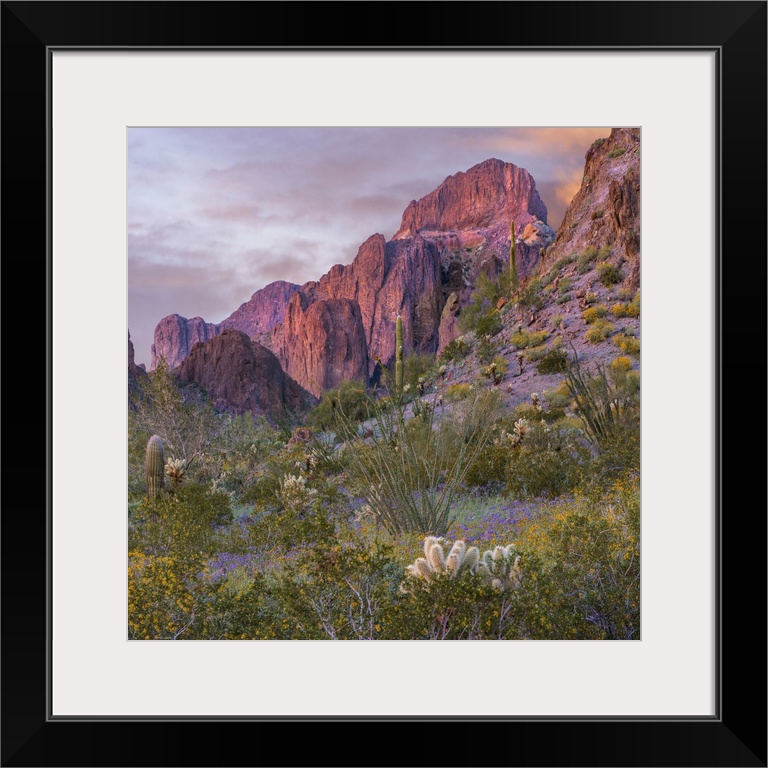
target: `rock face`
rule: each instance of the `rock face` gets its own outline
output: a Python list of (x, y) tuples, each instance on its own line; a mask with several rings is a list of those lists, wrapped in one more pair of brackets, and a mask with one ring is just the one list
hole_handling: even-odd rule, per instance
[(179, 380), (182, 384), (194, 383), (204, 388), (217, 409), (230, 411), (239, 414), (249, 411), (255, 414), (279, 415), (287, 409), (302, 410), (316, 401), (289, 376), (284, 373), (276, 356), (266, 348), (250, 340), (245, 333), (232, 329), (227, 329), (206, 342), (195, 344), (176, 372)]
[(233, 328), (241, 331), (252, 337), (270, 331), (283, 321), (289, 300), (299, 289), (298, 285), (284, 281), (275, 281), (256, 291), (249, 301), (243, 304), (220, 324), (221, 329)]
[(612, 261), (626, 261), (627, 285), (632, 290), (639, 286), (640, 220), (640, 128), (614, 128), (608, 138), (596, 141), (585, 155), (585, 167), (582, 185), (568, 207), (554, 243), (546, 251), (546, 264), (551, 263), (563, 256), (582, 252), (590, 245), (599, 248), (606, 246), (612, 250)]
[(291, 297), (284, 321), (273, 336), (273, 348), (280, 362), (288, 374), (315, 396), (319, 397), (324, 390), (337, 387), (343, 380), (368, 380), (368, 364), (367, 347), (360, 308), (356, 301), (346, 298), (335, 298), (311, 300), (302, 291)]
[(459, 298), (456, 293), (451, 293), (446, 302), (442, 313), (439, 327), (438, 336), (439, 340), (437, 352), (438, 356), (443, 351), (448, 344), (460, 334), (458, 324), (458, 315), (460, 308)]
[(437, 331), (443, 304), (439, 252), (434, 243), (417, 236), (387, 243), (382, 234), (376, 234), (362, 244), (352, 264), (346, 266), (336, 265), (316, 283), (309, 283), (301, 289), (309, 299), (350, 299), (359, 306), (366, 345), (370, 374), (378, 357), (386, 364), (395, 357), (395, 325), (398, 314), (403, 317), (404, 352), (435, 352), (437, 347)]
[(395, 357), (395, 325), (398, 314), (403, 318), (404, 352), (433, 354), (443, 349), (458, 333), (457, 317), (461, 307), (470, 299), (478, 274), (497, 275), (508, 265), (511, 221), (515, 224), (518, 276), (526, 277), (538, 262), (540, 251), (554, 240), (555, 232), (546, 225), (547, 211), (530, 174), (524, 169), (497, 159), (490, 159), (464, 172), (450, 176), (433, 192), (407, 206), (400, 228), (389, 243), (382, 234), (373, 234), (360, 247), (352, 264), (333, 266), (325, 275), (300, 287), (280, 280), (265, 287), (218, 325), (172, 315), (157, 324), (152, 352), (152, 368), (161, 354), (173, 368), (183, 362), (196, 342), (206, 342), (226, 330), (239, 330), (274, 352), (287, 374), (316, 396), (346, 380), (368, 380), (378, 364), (389, 365)]
[(205, 342), (217, 335), (221, 329), (218, 325), (205, 322), (200, 316), (188, 319), (176, 314), (172, 314), (162, 319), (155, 328), (154, 339), (151, 349), (151, 371), (156, 368), (160, 358), (164, 357), (169, 367), (174, 368), (181, 364), (196, 343)]
[(412, 236), (421, 229), (443, 231), (453, 231), (490, 228), (493, 224), (504, 223), (509, 228), (510, 218), (514, 217), (517, 230), (521, 232), (530, 221), (539, 219), (546, 224), (547, 210), (537, 191), (534, 179), (526, 170), (492, 157), (464, 172), (450, 176), (435, 190), (417, 201), (411, 201), (403, 214), (401, 226), (393, 239)]
[(147, 374), (143, 366), (140, 366), (135, 363), (134, 351), (134, 347), (130, 337), (130, 330), (128, 333), (128, 388), (129, 398), (134, 391), (138, 388), (141, 380), (147, 376)]

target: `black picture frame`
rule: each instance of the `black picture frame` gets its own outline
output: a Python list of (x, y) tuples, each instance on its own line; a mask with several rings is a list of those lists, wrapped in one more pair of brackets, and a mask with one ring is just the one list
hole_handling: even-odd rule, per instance
[[(40, 461), (42, 434), (14, 428), (12, 457), (26, 462), (5, 475), (15, 496), (2, 518), (2, 766), (210, 765), (329, 765), (740, 766), (766, 766), (766, 573), (765, 454), (752, 446), (765, 444), (763, 426), (752, 424), (754, 404), (764, 400), (747, 382), (765, 381), (766, 257), (766, 2), (509, 2), (443, 3), (91, 2), (2, 2), (2, 177), (4, 266), (23, 266), (10, 284), (28, 289), (37, 320), (6, 324), (7, 392), (30, 413), (46, 407), (45, 502), (42, 497), (41, 466), (29, 467), (30, 456)], [(499, 48), (706, 49), (717, 51), (719, 67), (719, 167), (717, 413), (718, 625), (718, 687), (715, 717), (698, 719), (554, 718), (264, 718), (236, 732), (238, 718), (138, 719), (101, 717), (85, 719), (50, 718), (49, 673), (51, 462), (51, 335), (49, 137), (49, 81), (51, 52), (58, 48), (120, 49), (145, 47), (211, 49), (219, 47), (445, 49)], [(355, 45), (345, 45), (339, 26), (327, 39), (323, 20), (341, 13), (356, 28)], [(29, 334), (41, 325), (45, 313), (45, 326), (36, 332), (39, 366), (30, 366)], [(400, 722), (413, 722), (413, 740), (403, 739)], [(695, 332), (695, 308), (679, 332)], [(46, 312), (39, 308), (42, 285), (46, 286)], [(40, 384), (39, 395), (31, 404), (32, 382)], [(361, 741), (369, 746), (363, 754), (354, 746)], [(343, 731), (329, 726), (347, 721)], [(745, 382), (736, 389), (737, 372)]]

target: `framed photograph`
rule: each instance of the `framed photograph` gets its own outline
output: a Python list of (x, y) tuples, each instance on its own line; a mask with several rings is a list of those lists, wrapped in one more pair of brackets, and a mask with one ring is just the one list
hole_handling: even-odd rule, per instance
[[(464, 737), (428, 747), (435, 756), (406, 758), (391, 738), (378, 740), (376, 758), (320, 752), (295, 736), (262, 759), (269, 764), (402, 764), (439, 760), (450, 764), (766, 766), (764, 503), (740, 499), (766, 466), (747, 431), (749, 387), (723, 387), (723, 373), (748, 375), (766, 365), (754, 342), (765, 322), (766, 186), (766, 2), (461, 3), (437, 5), (347, 4), (345, 12), (377, 19), (353, 46), (317, 42), (331, 5), (270, 3), (3, 3), (4, 215), (6, 253), (34, 253), (46, 287), (46, 500), (24, 514), (5, 513), (3, 765), (240, 765), (220, 727), (230, 722), (277, 724), (424, 722), (470, 729)], [(320, 642), (316, 635), (281, 633), (235, 639), (233, 626), (184, 638), (184, 597), (174, 594), (181, 616), (158, 624), (141, 603), (131, 607), (132, 568), (149, 568), (147, 558), (131, 556), (126, 493), (131, 484), (128, 429), (127, 331), (143, 341), (134, 363), (152, 369), (178, 346), (179, 328), (169, 330), (167, 346), (131, 324), (142, 313), (154, 317), (149, 297), (179, 292), (200, 301), (224, 283), (223, 270), (240, 280), (290, 280), (299, 315), (330, 298), (298, 283), (319, 278), (331, 268), (314, 225), (333, 214), (325, 205), (351, 172), (371, 182), (341, 220), (359, 219), (395, 198), (403, 219), (380, 239), (393, 253), (437, 243), (479, 283), (473, 252), (492, 246), (505, 255), (488, 279), (509, 279), (518, 319), (519, 377), (541, 360), (555, 336), (581, 343), (601, 327), (617, 349), (606, 362), (639, 375), (639, 296), (642, 292), (642, 387), (640, 391), (640, 605), (623, 631), (593, 621), (592, 634), (509, 629), (503, 642), (417, 642), (423, 635), (382, 635), (374, 642)], [(499, 140), (499, 174), (521, 154), (549, 170), (537, 179), (555, 228), (531, 197), (502, 234), (498, 220), (433, 227), (427, 211), (431, 193), (474, 164), (452, 167), (446, 147), (490, 147)], [(637, 237), (638, 274), (634, 292), (624, 283), (634, 263), (605, 253), (557, 252), (562, 224), (597, 232), (603, 217), (615, 216), (621, 237)], [(316, 401), (347, 375), (319, 384), (299, 352), (260, 326), (246, 332), (234, 322), (229, 332), (256, 354), (273, 356)], [(388, 317), (377, 328), (365, 374), (393, 377), (391, 400), (403, 393), (398, 344), (415, 357), (419, 330)], [(296, 216), (289, 248), (274, 240), (249, 254), (255, 269), (225, 258), (232, 243), (220, 234), (257, 219), (263, 233), (280, 217)], [(617, 174), (611, 207), (589, 206), (590, 159), (597, 156)], [(289, 508), (288, 485), (306, 495), (310, 471), (283, 469), (273, 492)], [(568, 309), (566, 280), (573, 283), (574, 315), (558, 318), (530, 305), (535, 292)], [(153, 477), (180, 483), (190, 457), (175, 451)], [(144, 736), (154, 721), (174, 729), (161, 755), (148, 752)], [(235, 616), (240, 571), (206, 559), (203, 573), (222, 568)], [(543, 249), (552, 256), (551, 270), (526, 299), (522, 296)], [(256, 166), (269, 193), (261, 199), (235, 196), (233, 189), (251, 190)], [(504, 357), (504, 349), (484, 360), (490, 389)], [(548, 591), (541, 589), (530, 612), (546, 623)], [(182, 268), (182, 277), (137, 254), (151, 252)], [(211, 320), (210, 338), (224, 340), (224, 310)], [(358, 147), (345, 167), (328, 147)], [(182, 350), (203, 356), (208, 330)], [(206, 725), (203, 738), (186, 739), (187, 724)], [(596, 295), (576, 295), (588, 273)], [(364, 241), (345, 223), (349, 248)], [(524, 441), (527, 423), (502, 439)], [(315, 563), (324, 580), (337, 561)], [(605, 573), (599, 557), (588, 570), (598, 579)], [(506, 589), (496, 573), (487, 589)], [(431, 396), (446, 394), (438, 375)], [(188, 386), (210, 388), (191, 373)], [(168, 570), (152, 586), (167, 589)], [(183, 185), (195, 176), (209, 188)], [(744, 680), (757, 695), (743, 698)], [(164, 568), (160, 550), (150, 567)], [(232, 161), (239, 150), (253, 163)], [(279, 30), (296, 29), (287, 43)]]

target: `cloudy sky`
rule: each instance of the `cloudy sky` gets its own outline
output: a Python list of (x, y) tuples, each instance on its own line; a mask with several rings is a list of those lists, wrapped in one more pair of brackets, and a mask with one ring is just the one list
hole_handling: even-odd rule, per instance
[(445, 178), (494, 156), (529, 170), (549, 211), (548, 223), (557, 229), (567, 205), (581, 183), (585, 153), (596, 138), (609, 135), (610, 128), (420, 128), (130, 128), (128, 136), (128, 256), (129, 326), (137, 363), (149, 364), (153, 331), (160, 318), (173, 313), (219, 323), (253, 295), (254, 291), (279, 278), (300, 284), (318, 278), (336, 263), (350, 263), (364, 239), (377, 232), (389, 240), (398, 229), (403, 210), (412, 199), (418, 199), (436, 188)]

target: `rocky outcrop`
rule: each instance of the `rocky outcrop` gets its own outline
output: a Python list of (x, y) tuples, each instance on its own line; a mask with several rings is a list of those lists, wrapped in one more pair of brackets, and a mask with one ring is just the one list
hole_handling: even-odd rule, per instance
[[(547, 210), (528, 171), (494, 158), (449, 177), (434, 191), (406, 207), (400, 229), (389, 243), (382, 234), (374, 234), (361, 245), (352, 264), (335, 266), (318, 280), (298, 286), (280, 280), (265, 287), (218, 325), (171, 315), (158, 324), (152, 349), (152, 367), (161, 354), (173, 368), (182, 362), (196, 342), (205, 342), (226, 329), (238, 330), (273, 350), (287, 373), (316, 396), (347, 379), (368, 380), (378, 364), (389, 365), (395, 357), (395, 324), (398, 314), (403, 318), (404, 353), (437, 353), (456, 335), (459, 308), (469, 300), (479, 273), (495, 276), (506, 267), (509, 252), (510, 221), (515, 223), (518, 275), (525, 278), (538, 262), (540, 251), (554, 240), (555, 232), (546, 225)], [(443, 310), (449, 297), (451, 307), (446, 315)]]
[(134, 347), (130, 337), (130, 330), (128, 333), (128, 388), (129, 398), (139, 387), (141, 381), (148, 376), (144, 367), (136, 364), (135, 359)]
[(450, 342), (460, 335), (458, 323), (458, 317), (460, 306), (458, 295), (455, 293), (451, 293), (446, 302), (442, 312), (438, 333), (438, 343), (437, 356), (441, 353)]
[(447, 177), (439, 187), (418, 201), (412, 200), (403, 214), (400, 228), (393, 239), (398, 239), (412, 236), (421, 230), (453, 231), (491, 228), (495, 224), (503, 223), (509, 228), (510, 219), (514, 218), (517, 231), (521, 232), (529, 222), (538, 219), (546, 224), (547, 219), (547, 209), (540, 197), (533, 178), (528, 171), (493, 157), (476, 165), (466, 171)]
[(283, 321), (290, 298), (300, 289), (298, 285), (284, 281), (275, 281), (256, 291), (248, 302), (244, 303), (220, 324), (221, 330), (231, 328), (242, 331), (251, 337), (270, 331)]
[(195, 344), (177, 370), (176, 375), (181, 384), (196, 384), (204, 389), (216, 408), (239, 414), (247, 412), (276, 416), (287, 410), (300, 411), (316, 401), (295, 381), (284, 372), (276, 356), (266, 348), (250, 340), (247, 334), (233, 329), (226, 330), (204, 343)]
[(155, 328), (154, 339), (151, 349), (151, 370), (155, 369), (162, 356), (170, 368), (175, 368), (186, 358), (195, 344), (203, 343), (216, 336), (220, 331), (220, 325), (205, 322), (200, 316), (188, 319), (176, 314), (172, 314), (163, 318)]
[(611, 248), (611, 261), (626, 262), (627, 281), (630, 288), (639, 287), (640, 221), (640, 128), (614, 128), (607, 139), (595, 141), (586, 154), (582, 185), (568, 207), (554, 243), (546, 251), (546, 264), (551, 263), (563, 256), (582, 252), (589, 246)]
[(435, 244), (417, 235), (413, 237), (387, 243), (382, 234), (376, 234), (362, 244), (354, 261), (348, 266), (336, 265), (318, 281), (305, 285), (302, 290), (308, 298), (316, 300), (349, 299), (359, 306), (369, 364), (369, 374), (379, 358), (385, 364), (391, 362), (395, 353), (395, 324), (398, 314), (402, 316), (405, 352), (435, 352), (437, 347), (437, 331), (443, 304), (439, 253)]
[(337, 387), (344, 380), (368, 380), (368, 361), (367, 346), (360, 308), (356, 301), (346, 298), (334, 298), (311, 300), (304, 292), (294, 294), (289, 302), (285, 318), (273, 335), (273, 350), (287, 373), (310, 392), (319, 397), (324, 390)]

